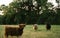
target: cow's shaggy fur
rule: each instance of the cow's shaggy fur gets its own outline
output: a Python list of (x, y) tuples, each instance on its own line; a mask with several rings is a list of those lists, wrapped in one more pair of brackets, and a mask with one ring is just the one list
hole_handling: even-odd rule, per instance
[(17, 36), (17, 37), (22, 35), (23, 34), (23, 30), (25, 26), (25, 24), (19, 24), (19, 26), (18, 27), (10, 26), (6, 26), (5, 29), (5, 38), (8, 38), (9, 34), (11, 36)]
[(37, 30), (38, 29), (38, 25), (36, 24), (34, 24), (33, 27), (34, 30)]

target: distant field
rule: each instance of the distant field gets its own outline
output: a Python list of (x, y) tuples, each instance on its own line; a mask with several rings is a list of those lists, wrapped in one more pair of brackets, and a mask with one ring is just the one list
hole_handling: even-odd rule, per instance
[[(45, 25), (40, 25), (38, 26), (38, 30), (37, 31), (33, 30), (32, 26), (33, 27), (32, 25), (26, 25), (25, 29), (24, 27), (24, 32), (22, 36), (19, 38), (60, 38), (60, 26), (58, 25), (52, 25), (52, 27), (50, 31), (47, 31), (45, 27)], [(4, 38), (4, 25), (0, 25), (0, 38)], [(15, 36), (13, 36), (13, 38), (18, 38)], [(11, 36), (8, 37), (11, 38)]]

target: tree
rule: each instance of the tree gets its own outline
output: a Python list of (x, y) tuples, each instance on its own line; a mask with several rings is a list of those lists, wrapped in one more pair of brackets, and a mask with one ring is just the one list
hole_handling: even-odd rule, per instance
[[(55, 20), (55, 11), (53, 10), (53, 6), (51, 3), (47, 3), (47, 0), (42, 0), (44, 1), (40, 0), (15, 0), (8, 5), (10, 6), (5, 6), (3, 10), (4, 12), (4, 17), (7, 25), (8, 24), (14, 24), (25, 23), (29, 24), (38, 23), (40, 24), (41, 22), (42, 24), (46, 22), (47, 21), (51, 21), (52, 22), (54, 18)], [(51, 8), (52, 8), (52, 9), (48, 9)], [(53, 15), (54, 15), (54, 16), (53, 17)]]

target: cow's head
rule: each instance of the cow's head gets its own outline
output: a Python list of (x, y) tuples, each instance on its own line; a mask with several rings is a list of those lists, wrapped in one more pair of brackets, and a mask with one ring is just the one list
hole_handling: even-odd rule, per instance
[(27, 25), (23, 24), (19, 24), (19, 28), (21, 29), (25, 27)]

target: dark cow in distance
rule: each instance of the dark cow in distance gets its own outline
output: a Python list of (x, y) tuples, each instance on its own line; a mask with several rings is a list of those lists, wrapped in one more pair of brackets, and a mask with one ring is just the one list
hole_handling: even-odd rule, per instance
[(51, 25), (48, 21), (46, 24), (46, 29), (49, 30), (51, 29)]

